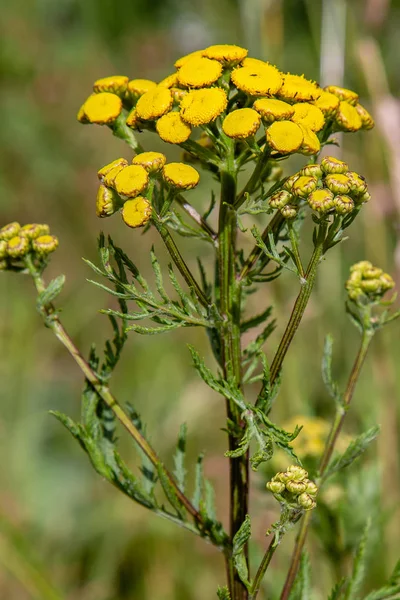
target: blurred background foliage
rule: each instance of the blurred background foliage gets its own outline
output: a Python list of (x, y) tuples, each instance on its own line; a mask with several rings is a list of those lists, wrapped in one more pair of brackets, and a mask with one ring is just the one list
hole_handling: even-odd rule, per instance
[[(158, 240), (152, 232), (144, 237), (127, 229), (118, 217), (99, 223), (94, 210), (98, 168), (120, 155), (130, 158), (130, 152), (106, 128), (81, 126), (74, 117), (96, 78), (116, 73), (158, 80), (170, 73), (175, 59), (185, 53), (215, 43), (235, 43), (249, 47), (250, 54), (311, 78), (356, 89), (378, 124), (372, 132), (344, 136), (342, 148), (333, 150), (368, 178), (372, 199), (350, 230), (350, 239), (332, 251), (320, 270), (318, 285), (284, 367), (284, 384), (273, 415), (279, 423), (304, 417), (328, 420), (334, 411), (319, 375), (324, 335), (331, 331), (335, 338), (335, 373), (344, 385), (359, 341), (344, 312), (344, 283), (349, 265), (366, 257), (400, 280), (399, 212), (400, 208), (400, 74), (398, 67), (400, 0), (103, 0), (16, 0), (2, 3), (0, 27), (0, 207), (1, 221), (48, 222), (61, 243), (47, 276), (65, 272), (68, 281), (62, 296), (64, 323), (86, 356), (92, 341), (102, 345), (109, 332), (108, 322), (97, 312), (111, 300), (85, 281), (91, 274), (80, 257), (96, 260), (96, 237), (101, 226), (150, 276), (148, 252), (152, 244), (166, 263)], [(76, 443), (46, 411), (53, 408), (77, 417), (82, 380), (73, 363), (44, 327), (35, 311), (32, 282), (6, 273), (1, 276), (0, 313), (1, 360), (0, 365), (0, 597), (10, 600), (40, 599), (67, 600), (202, 600), (215, 597), (216, 584), (223, 584), (223, 560), (214, 549), (133, 504), (96, 475)], [(399, 325), (378, 334), (360, 381), (346, 427), (346, 436), (353, 436), (379, 421), (383, 434), (367, 455), (326, 492), (316, 515), (310, 548), (314, 570), (313, 599), (324, 598), (333, 580), (345, 573), (369, 513), (374, 521), (366, 589), (379, 586), (397, 560), (400, 524), (399, 411)], [(227, 465), (224, 433), (215, 426), (224, 422), (224, 404), (203, 385), (192, 369), (186, 343), (191, 340), (202, 353), (209, 353), (203, 331), (185, 330), (153, 338), (132, 335), (112, 385), (118, 398), (132, 402), (147, 423), (151, 438), (161, 455), (170, 457), (180, 422), (187, 421), (190, 433), (189, 459), (206, 449), (206, 473), (216, 486), (220, 518), (227, 523)], [(249, 300), (254, 311), (272, 302), (279, 325), (265, 352), (271, 358), (298, 289), (290, 273)], [(254, 477), (252, 500), (254, 537), (265, 547), (264, 533), (276, 515), (276, 506), (264, 489), (266, 478), (282, 464), (279, 456), (269, 470)], [(295, 535), (289, 535), (273, 560), (274, 576), (266, 580), (267, 597), (278, 598)], [(189, 194), (194, 205), (205, 208), (214, 182), (203, 176), (201, 186)], [(212, 256), (196, 242), (180, 241), (194, 269), (199, 252), (212, 267)], [(169, 159), (178, 158), (178, 151), (143, 133), (145, 147), (166, 152)], [(122, 451), (129, 463), (134, 461), (133, 443), (121, 432)], [(293, 161), (286, 166), (287, 173), (304, 163)], [(320, 436), (319, 420), (308, 431)], [(319, 452), (317, 439), (308, 452)], [(252, 548), (254, 559), (261, 549)]]

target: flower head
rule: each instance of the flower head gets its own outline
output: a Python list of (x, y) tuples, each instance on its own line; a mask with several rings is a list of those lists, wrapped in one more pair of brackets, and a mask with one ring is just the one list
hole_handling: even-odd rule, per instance
[(335, 115), (335, 122), (338, 129), (343, 131), (350, 132), (355, 132), (362, 128), (362, 120), (356, 108), (347, 101), (341, 101), (338, 109)]
[(126, 94), (129, 99), (134, 102), (143, 95), (147, 92), (157, 87), (157, 85), (154, 81), (146, 79), (135, 79), (128, 82)]
[(344, 162), (332, 156), (328, 156), (323, 158), (320, 165), (323, 173), (328, 174), (344, 174), (348, 172), (348, 165)]
[(178, 81), (180, 85), (188, 87), (199, 88), (208, 86), (217, 81), (217, 79), (222, 75), (222, 67), (219, 61), (201, 57), (194, 57), (185, 62), (178, 72)]
[(337, 97), (342, 101), (346, 101), (350, 104), (355, 105), (357, 104), (359, 98), (357, 93), (351, 90), (337, 86), (331, 85), (324, 88), (327, 92), (331, 93)]
[(18, 234), (21, 228), (20, 224), (17, 222), (12, 222), (0, 228), (0, 240), (7, 240), (12, 238)]
[(299, 123), (299, 127), (300, 127), (303, 133), (303, 141), (301, 146), (299, 152), (305, 155), (311, 155), (316, 154), (320, 152), (321, 146), (319, 139), (314, 131), (308, 127)]
[(272, 195), (269, 200), (269, 205), (270, 203), (271, 208), (276, 208), (280, 209), (281, 208), (290, 202), (293, 198), (293, 196), (289, 191), (285, 190), (280, 190)]
[(212, 45), (205, 49), (202, 54), (205, 57), (219, 61), (223, 63), (227, 63), (231, 65), (236, 64), (240, 62), (246, 58), (248, 51), (247, 49), (234, 45)]
[(236, 139), (245, 139), (255, 134), (259, 128), (261, 122), (261, 118), (258, 112), (250, 108), (244, 108), (235, 110), (227, 115), (223, 121), (222, 128), (225, 134), (229, 137)]
[(78, 117), (82, 114), (87, 122), (101, 125), (113, 123), (121, 113), (122, 109), (122, 101), (120, 97), (113, 93), (105, 92), (101, 92), (92, 95), (86, 100), (82, 107)]
[(139, 119), (148, 120), (153, 120), (159, 118), (170, 110), (173, 102), (171, 91), (168, 88), (157, 86), (144, 94), (139, 99), (136, 106), (136, 114)]
[(361, 119), (362, 123), (362, 128), (368, 130), (372, 129), (375, 125), (374, 121), (372, 117), (366, 109), (360, 104), (356, 104), (355, 108)]
[(351, 187), (351, 181), (347, 175), (343, 174), (330, 174), (325, 177), (325, 183), (326, 187), (334, 193), (339, 194), (345, 194), (350, 191)]
[(117, 175), (114, 182), (115, 189), (122, 198), (131, 198), (138, 195), (147, 187), (149, 179), (147, 171), (140, 165), (129, 165), (120, 171)]
[(305, 175), (314, 177), (318, 179), (322, 178), (322, 170), (320, 165), (318, 164), (309, 164), (304, 167), (299, 171), (299, 175)]
[(324, 116), (321, 110), (317, 107), (307, 102), (297, 103), (293, 105), (294, 115), (290, 118), (295, 123), (303, 125), (313, 131), (319, 131), (323, 128), (325, 121)]
[(275, 99), (269, 98), (261, 98), (254, 101), (253, 107), (256, 111), (260, 113), (266, 123), (271, 123), (277, 120), (289, 120), (294, 114), (294, 108), (289, 104), (283, 101)]
[(302, 175), (295, 181), (292, 187), (293, 193), (299, 197), (305, 198), (312, 192), (316, 189), (317, 185), (317, 178), (310, 176)]
[(122, 203), (121, 199), (114, 189), (112, 189), (103, 184), (102, 183), (99, 187), (96, 200), (96, 215), (101, 218), (110, 216), (116, 212), (120, 207)]
[(190, 91), (183, 99), (180, 106), (180, 114), (183, 120), (191, 125), (196, 126), (207, 124), (215, 120), (219, 115), (225, 111), (227, 104), (227, 96), (224, 90), (217, 88), (208, 88), (204, 89)]
[(164, 87), (171, 88), (177, 85), (178, 85), (178, 73), (176, 72), (168, 76), (161, 81), (160, 81), (158, 85)]
[(334, 199), (334, 205), (337, 213), (340, 214), (347, 214), (353, 211), (354, 207), (354, 201), (349, 196), (345, 195), (337, 195)]
[(285, 154), (296, 152), (300, 147), (304, 138), (303, 132), (300, 126), (290, 121), (276, 121), (267, 129), (266, 136), (267, 142), (273, 149), (280, 153)]
[(22, 226), (18, 233), (19, 237), (25, 237), (30, 240), (35, 239), (40, 236), (44, 235), (49, 234), (49, 226), (46, 224), (27, 224)]
[(168, 143), (179, 144), (187, 141), (191, 134), (191, 128), (182, 118), (179, 112), (169, 112), (161, 117), (156, 124), (156, 129), (158, 134), (162, 140)]
[(316, 100), (321, 95), (321, 91), (315, 82), (307, 79), (302, 75), (301, 76), (288, 73), (283, 75), (283, 84), (278, 93), (279, 97), (286, 100), (305, 101), (309, 101)]
[(174, 162), (165, 165), (163, 168), (163, 177), (168, 184), (177, 189), (181, 190), (194, 188), (198, 184), (200, 177), (198, 171), (191, 166), (183, 163)]
[(279, 209), (281, 214), (285, 219), (290, 220), (295, 218), (299, 209), (295, 206), (290, 204), (286, 204), (281, 208)]
[(129, 80), (129, 78), (125, 76), (120, 76), (116, 75), (103, 78), (96, 80), (93, 86), (94, 93), (108, 92), (113, 93), (121, 97), (123, 97), (125, 94)]
[(150, 220), (152, 213), (152, 209), (151, 205), (146, 198), (139, 196), (125, 202), (121, 211), (122, 218), (127, 225), (132, 228), (142, 227)]
[(339, 98), (335, 95), (326, 91), (322, 91), (320, 95), (317, 99), (312, 102), (317, 107), (327, 116), (332, 116), (338, 108), (340, 102)]
[(13, 237), (7, 241), (7, 247), (6, 251), (8, 256), (14, 258), (19, 258), (23, 256), (28, 253), (30, 245), (29, 241), (26, 237), (22, 237), (18, 235)]
[(52, 235), (44, 235), (39, 237), (32, 241), (32, 247), (34, 251), (40, 255), (44, 256), (56, 250), (59, 244), (57, 236)]
[[(123, 158), (119, 158), (106, 165), (99, 170), (97, 174), (101, 182), (103, 182), (105, 178), (108, 174), (114, 172), (116, 168), (117, 169), (121, 170), (123, 168), (129, 165), (127, 160)], [(115, 174), (117, 174), (118, 170)]]
[(382, 269), (375, 267), (368, 261), (360, 261), (352, 266), (350, 270), (350, 276), (346, 283), (346, 289), (350, 299), (357, 301), (365, 296), (371, 300), (374, 300), (384, 295), (389, 290), (393, 288), (395, 284), (390, 274), (384, 273)]
[(258, 96), (275, 94), (280, 88), (282, 84), (282, 78), (280, 72), (275, 66), (265, 63), (265, 66), (260, 67), (254, 66), (239, 67), (232, 72), (231, 79), (234, 85), (240, 90), (245, 92), (250, 95)]
[(335, 206), (333, 193), (329, 190), (325, 188), (321, 189), (317, 189), (310, 193), (307, 198), (307, 201), (312, 210), (323, 214), (332, 210)]
[(165, 165), (166, 161), (166, 157), (163, 153), (149, 151), (147, 152), (143, 152), (135, 156), (132, 160), (132, 164), (137, 164), (142, 166), (150, 173), (155, 173), (161, 169)]
[(174, 66), (178, 69), (180, 69), (187, 62), (193, 58), (198, 57), (202, 57), (203, 53), (203, 50), (197, 50), (184, 56), (175, 61)]
[(350, 189), (353, 194), (360, 196), (367, 192), (367, 184), (365, 180), (361, 176), (355, 172), (348, 171), (346, 175), (350, 181)]
[(127, 119), (126, 120), (126, 125), (132, 129), (137, 129), (140, 122), (140, 119), (138, 118), (136, 108), (133, 108), (128, 115)]

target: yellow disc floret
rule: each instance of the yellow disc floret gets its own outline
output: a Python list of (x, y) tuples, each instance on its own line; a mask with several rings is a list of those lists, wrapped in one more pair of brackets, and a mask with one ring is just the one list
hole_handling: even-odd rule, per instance
[(133, 101), (135, 101), (144, 94), (158, 86), (154, 81), (146, 79), (135, 79), (128, 82), (126, 95)]
[(39, 236), (49, 234), (49, 226), (46, 224), (26, 224), (19, 230), (18, 235), (21, 237), (25, 237), (31, 240), (35, 239)]
[(129, 80), (129, 77), (116, 75), (103, 78), (96, 80), (93, 86), (94, 93), (106, 92), (110, 92), (118, 95), (123, 97), (126, 91)]
[(150, 173), (154, 173), (158, 171), (165, 165), (166, 161), (166, 156), (159, 152), (147, 151), (139, 154), (132, 159), (132, 164), (137, 164), (142, 166)]
[(227, 104), (227, 96), (224, 90), (217, 88), (208, 88), (200, 90), (194, 90), (188, 93), (183, 99), (180, 106), (181, 110), (180, 113), (184, 121), (194, 126), (197, 126), (209, 123), (215, 120), (219, 115), (225, 111)]
[(179, 69), (186, 64), (186, 62), (196, 57), (202, 57), (203, 51), (204, 50), (197, 50), (193, 52), (186, 55), (185, 55), (177, 60), (174, 64), (174, 66), (178, 69)]
[(291, 118), (294, 114), (294, 110), (293, 106), (283, 101), (275, 99), (269, 98), (261, 98), (254, 102), (253, 108), (258, 111), (266, 122), (271, 123), (277, 120), (287, 120)]
[(218, 61), (200, 57), (194, 57), (187, 61), (178, 72), (178, 80), (179, 84), (187, 87), (200, 88), (208, 86), (215, 82), (220, 76), (222, 72), (222, 66)]
[(322, 91), (320, 96), (317, 99), (313, 101), (314, 105), (320, 109), (325, 115), (329, 116), (333, 115), (339, 106), (340, 101), (338, 97), (330, 92)]
[(191, 134), (191, 128), (182, 118), (179, 112), (169, 112), (158, 120), (156, 124), (156, 129), (158, 134), (163, 141), (174, 144), (179, 144), (187, 141)]
[(32, 246), (34, 251), (41, 255), (46, 255), (56, 250), (59, 244), (57, 236), (51, 235), (43, 235), (32, 241)]
[(304, 138), (303, 132), (300, 126), (290, 121), (277, 121), (270, 126), (267, 131), (266, 134), (267, 143), (275, 150), (280, 153), (285, 154), (296, 152), (300, 147)]
[(213, 45), (206, 48), (203, 52), (203, 56), (212, 59), (219, 61), (223, 63), (233, 64), (241, 62), (247, 56), (248, 50), (244, 48), (234, 45)]
[(139, 196), (134, 199), (125, 202), (121, 211), (122, 218), (127, 225), (132, 228), (142, 227), (148, 222), (151, 217), (152, 211), (151, 205), (147, 199), (141, 196)]
[(320, 88), (318, 87), (316, 83), (307, 79), (303, 76), (295, 75), (288, 73), (283, 75), (283, 84), (279, 91), (278, 96), (286, 100), (305, 101), (315, 100), (320, 96), (321, 92)]
[(23, 256), (28, 253), (29, 249), (29, 241), (26, 237), (22, 237), (18, 235), (8, 240), (7, 245), (7, 250), (6, 248), (7, 255), (13, 258), (19, 258)]
[(227, 115), (223, 122), (222, 127), (225, 134), (229, 137), (237, 139), (244, 139), (254, 135), (260, 126), (261, 118), (258, 112), (250, 108), (243, 108), (235, 110)]
[(294, 113), (291, 119), (294, 122), (303, 125), (307, 127), (313, 131), (319, 131), (323, 128), (325, 121), (324, 116), (321, 110), (315, 106), (306, 102), (301, 103), (297, 103), (293, 105)]
[(163, 171), (163, 177), (168, 184), (178, 189), (192, 189), (198, 184), (200, 176), (196, 169), (183, 163), (176, 162), (170, 163), (164, 166)]
[(140, 165), (130, 165), (125, 168), (116, 176), (114, 185), (116, 190), (121, 197), (126, 198), (131, 198), (140, 194), (148, 185), (149, 177), (147, 171)]
[(338, 97), (341, 101), (346, 101), (350, 104), (355, 105), (357, 104), (359, 98), (357, 93), (351, 90), (337, 86), (331, 85), (323, 88), (328, 92), (333, 94)]
[(232, 71), (231, 79), (234, 85), (240, 90), (245, 92), (250, 95), (258, 96), (275, 94), (280, 88), (282, 84), (282, 78), (278, 69), (274, 66), (266, 63), (265, 66), (260, 67), (254, 66), (241, 67)]
[(100, 92), (102, 93), (94, 94), (87, 99), (82, 107), (82, 110), (88, 122), (101, 125), (113, 123), (121, 113), (122, 109), (122, 100), (115, 94), (107, 92)]
[(172, 105), (173, 100), (171, 92), (168, 88), (157, 86), (149, 91), (139, 98), (136, 107), (136, 113), (138, 118), (145, 120), (154, 120), (160, 117), (169, 111)]
[(355, 132), (362, 128), (362, 121), (361, 117), (354, 106), (353, 106), (346, 101), (341, 101), (338, 109), (336, 113), (335, 118), (336, 125), (339, 130), (350, 132)]

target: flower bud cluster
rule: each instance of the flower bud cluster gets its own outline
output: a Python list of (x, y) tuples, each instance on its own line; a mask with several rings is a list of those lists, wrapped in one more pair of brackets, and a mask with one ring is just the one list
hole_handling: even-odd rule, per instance
[(247, 49), (233, 45), (213, 45), (180, 58), (175, 63), (175, 71), (158, 83), (143, 79), (132, 79), (121, 75), (106, 77), (95, 82), (92, 93), (79, 110), (78, 120), (83, 123), (94, 123), (113, 126), (117, 119), (123, 119), (127, 126), (138, 130), (147, 129), (157, 132), (162, 140), (169, 143), (181, 144), (187, 141), (195, 127), (207, 127), (219, 118), (226, 136), (238, 141), (253, 138), (261, 126), (265, 130), (267, 143), (273, 155), (285, 155), (297, 152), (310, 155), (320, 152), (320, 140), (317, 134), (326, 127), (335, 131), (356, 131), (362, 128), (369, 129), (374, 125), (372, 118), (360, 104), (356, 92), (335, 86), (329, 86), (323, 89), (315, 82), (301, 76), (282, 72), (273, 64), (247, 56)]
[(22, 226), (17, 222), (11, 222), (0, 229), (0, 270), (21, 268), (23, 258), (29, 253), (33, 254), (42, 259), (55, 250), (58, 246), (58, 240), (56, 236), (50, 234), (49, 226), (46, 224), (29, 224)]
[(344, 215), (350, 213), (362, 204), (368, 201), (370, 197), (365, 179), (355, 172), (351, 171), (346, 163), (333, 157), (329, 156), (322, 159), (321, 164), (311, 164), (304, 167), (297, 173), (286, 180), (282, 189), (271, 196), (269, 202), (271, 207), (280, 211), (285, 218), (295, 218), (302, 199), (306, 201), (312, 210), (322, 215), (329, 213)]
[(316, 503), (315, 499), (318, 490), (316, 484), (308, 478), (308, 472), (298, 465), (290, 465), (286, 471), (277, 473), (266, 485), (267, 489), (273, 493), (275, 497), (280, 503), (285, 504), (293, 508), (300, 508), (304, 510), (310, 510), (316, 507)]
[(393, 288), (395, 284), (390, 274), (384, 273), (382, 269), (375, 267), (368, 261), (362, 261), (353, 265), (350, 270), (350, 276), (346, 283), (346, 289), (350, 299), (356, 301), (366, 297), (371, 300), (376, 300), (383, 296), (387, 291)]
[(133, 228), (144, 226), (150, 220), (152, 213), (151, 203), (152, 191), (157, 180), (161, 181), (175, 192), (192, 189), (198, 184), (200, 176), (196, 169), (183, 163), (172, 163), (166, 164), (166, 158), (164, 154), (157, 152), (142, 152), (134, 157), (131, 164), (124, 158), (117, 159), (102, 168), (98, 172), (100, 183), (97, 196), (96, 207), (96, 214), (100, 217), (106, 217), (110, 216), (120, 209), (123, 220), (129, 226)]

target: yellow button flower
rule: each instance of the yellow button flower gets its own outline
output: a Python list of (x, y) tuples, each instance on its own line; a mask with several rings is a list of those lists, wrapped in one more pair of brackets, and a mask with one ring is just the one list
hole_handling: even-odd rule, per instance
[(17, 236), (21, 228), (20, 224), (17, 222), (11, 222), (0, 229), (0, 240), (7, 240), (12, 238), (15, 236)]
[(124, 198), (131, 198), (138, 195), (147, 187), (149, 179), (147, 171), (140, 165), (130, 165), (125, 168), (116, 176), (114, 185), (117, 192)]
[(137, 164), (142, 166), (150, 173), (154, 173), (158, 171), (165, 165), (166, 161), (166, 156), (159, 152), (146, 151), (148, 152), (143, 152), (135, 156), (132, 160), (132, 164)]
[(347, 173), (348, 169), (348, 165), (343, 161), (331, 156), (327, 156), (322, 159), (321, 163), (321, 167), (322, 171), (326, 174), (343, 174)]
[(276, 121), (267, 129), (266, 136), (267, 142), (273, 149), (280, 153), (285, 154), (296, 152), (300, 147), (304, 138), (303, 132), (300, 126), (290, 121)]
[(242, 61), (241, 65), (244, 67), (249, 67), (253, 69), (259, 69), (265, 67), (269, 68), (269, 63), (266, 62), (252, 57), (247, 57)]
[(275, 209), (277, 208), (279, 209), (281, 208), (290, 202), (293, 198), (292, 194), (289, 191), (285, 190), (280, 190), (271, 196), (269, 200), (270, 207)]
[(350, 191), (352, 183), (350, 178), (344, 174), (330, 174), (325, 177), (325, 184), (328, 189), (335, 193), (340, 194), (345, 194)]
[(294, 219), (297, 215), (298, 209), (295, 205), (287, 204), (280, 208), (279, 211), (284, 218), (288, 220)]
[(122, 202), (119, 196), (114, 190), (107, 187), (102, 183), (99, 187), (96, 199), (96, 215), (101, 218), (110, 216), (116, 212), (120, 207)]
[(182, 66), (178, 72), (178, 81), (180, 85), (196, 88), (200, 88), (208, 86), (215, 82), (220, 76), (222, 72), (222, 65), (217, 61), (201, 57), (194, 57), (189, 60)]
[(298, 196), (302, 198), (307, 197), (310, 193), (316, 189), (317, 185), (317, 180), (315, 177), (309, 176), (304, 175), (299, 177), (294, 183), (292, 187), (293, 193)]
[(103, 181), (105, 176), (111, 171), (117, 167), (121, 167), (122, 168), (128, 166), (128, 162), (127, 160), (123, 158), (119, 158), (106, 165), (99, 170), (97, 174), (100, 181)]
[(114, 187), (115, 185), (115, 180), (117, 176), (127, 165), (118, 165), (108, 171), (106, 175), (103, 177), (102, 181), (106, 186), (110, 187)]
[(191, 128), (182, 118), (179, 112), (169, 112), (158, 120), (156, 124), (156, 129), (158, 134), (163, 141), (174, 144), (179, 144), (187, 141), (191, 134)]
[(315, 177), (315, 178), (320, 179), (322, 176), (322, 170), (320, 165), (318, 164), (308, 164), (299, 171), (299, 176), (304, 175)]
[(317, 189), (311, 192), (307, 198), (307, 201), (310, 207), (315, 211), (323, 214), (334, 208), (334, 197), (333, 193), (329, 190), (325, 189)]
[(196, 169), (183, 163), (175, 162), (167, 164), (163, 168), (163, 177), (168, 184), (178, 189), (192, 189), (198, 184), (200, 176)]
[(213, 45), (206, 48), (203, 52), (203, 56), (212, 59), (225, 63), (233, 64), (241, 62), (247, 56), (248, 50), (244, 48), (234, 45)]
[(331, 93), (338, 97), (342, 101), (346, 101), (352, 105), (356, 105), (358, 101), (358, 94), (351, 90), (337, 86), (331, 85), (324, 88), (327, 92)]
[(126, 120), (126, 125), (132, 129), (137, 129), (140, 122), (140, 119), (138, 118), (136, 108), (133, 108), (130, 112)]
[(13, 258), (18, 258), (22, 257), (29, 252), (29, 241), (26, 237), (22, 237), (18, 235), (8, 240), (7, 245), (7, 255)]
[(339, 106), (340, 101), (338, 97), (331, 93), (324, 91), (322, 91), (320, 96), (315, 100), (314, 99), (313, 104), (321, 110), (325, 115), (329, 116), (333, 115)]
[(288, 120), (293, 116), (294, 112), (294, 108), (289, 104), (283, 101), (275, 99), (266, 98), (262, 98), (255, 101), (253, 107), (258, 112), (262, 115), (265, 122), (271, 123), (277, 120)]
[(122, 218), (127, 225), (132, 228), (142, 227), (150, 220), (152, 213), (152, 209), (151, 205), (147, 199), (141, 196), (125, 202), (121, 211)]
[(300, 153), (306, 155), (312, 155), (320, 153), (321, 145), (319, 139), (315, 133), (310, 128), (305, 126), (301, 124), (298, 124), (302, 130), (303, 134), (303, 141), (301, 146), (299, 150)]
[(303, 103), (297, 103), (293, 105), (294, 114), (291, 119), (294, 122), (305, 126), (313, 131), (320, 131), (323, 127), (325, 123), (324, 115), (320, 109), (313, 105), (304, 101)]
[(354, 208), (354, 202), (349, 196), (345, 195), (338, 195), (334, 197), (334, 202), (335, 208), (337, 213), (342, 214), (347, 214), (351, 212)]
[(39, 236), (49, 234), (49, 226), (46, 224), (26, 224), (19, 230), (18, 235), (21, 237), (25, 237), (30, 240), (35, 239)]
[(178, 73), (176, 72), (168, 76), (161, 81), (160, 81), (158, 85), (163, 87), (170, 88), (176, 86), (178, 83)]
[(197, 126), (210, 123), (216, 119), (219, 115), (225, 111), (227, 104), (227, 96), (224, 90), (217, 88), (205, 88), (207, 89), (195, 90), (188, 93), (183, 99), (181, 103), (181, 109), (180, 113), (183, 120), (192, 125)]
[(144, 94), (139, 99), (136, 106), (136, 113), (138, 118), (145, 120), (154, 120), (159, 117), (160, 117), (169, 111), (172, 105), (173, 100), (171, 92), (168, 88), (157, 86)]
[(305, 101), (309, 101), (316, 100), (321, 94), (321, 90), (316, 83), (307, 79), (302, 74), (301, 76), (288, 73), (283, 75), (283, 84), (278, 93), (279, 97), (286, 100)]
[(362, 123), (362, 128), (368, 130), (372, 129), (375, 125), (374, 121), (372, 117), (369, 113), (361, 104), (357, 104), (355, 107), (357, 112), (359, 115), (361, 119)]
[(187, 62), (193, 58), (198, 57), (202, 57), (203, 51), (204, 50), (197, 50), (193, 52), (186, 55), (185, 55), (177, 60), (174, 64), (174, 66), (178, 69), (182, 67)]
[(128, 82), (126, 95), (133, 101), (135, 101), (144, 94), (149, 91), (157, 87), (157, 85), (154, 81), (146, 79), (135, 79)]
[(261, 118), (258, 112), (250, 108), (243, 108), (235, 110), (227, 115), (222, 124), (222, 129), (227, 136), (236, 139), (244, 139), (254, 135), (257, 131), (261, 122)]
[(346, 174), (350, 181), (350, 188), (352, 193), (357, 195), (361, 195), (367, 192), (367, 186), (366, 182), (358, 173), (354, 172), (349, 172)]
[(240, 90), (254, 96), (269, 95), (275, 94), (280, 88), (282, 84), (282, 78), (278, 69), (274, 65), (266, 64), (262, 67), (240, 67), (234, 70), (231, 75), (231, 79), (234, 85)]
[(35, 252), (42, 255), (46, 255), (56, 250), (59, 244), (57, 236), (51, 235), (43, 235), (32, 241), (32, 246)]
[(355, 132), (362, 128), (362, 120), (360, 116), (355, 107), (350, 104), (346, 101), (341, 101), (338, 109), (336, 113), (335, 118), (336, 124), (340, 130), (350, 132)]
[(115, 94), (107, 92), (100, 92), (102, 93), (94, 94), (87, 99), (83, 105), (82, 110), (88, 122), (101, 125), (113, 123), (121, 113), (122, 109), (122, 100)]
[(103, 78), (96, 80), (93, 86), (94, 93), (107, 92), (114, 93), (121, 97), (124, 96), (127, 89), (129, 78), (125, 76), (120, 76), (111, 76)]

